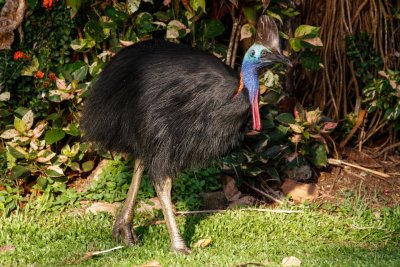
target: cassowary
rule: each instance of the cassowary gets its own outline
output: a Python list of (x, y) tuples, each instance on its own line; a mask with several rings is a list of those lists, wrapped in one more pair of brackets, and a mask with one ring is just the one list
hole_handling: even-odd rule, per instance
[(137, 239), (132, 229), (135, 202), (141, 181), (142, 173), (146, 169), (154, 185), (161, 204), (171, 242), (172, 251), (190, 253), (179, 232), (175, 219), (170, 196), (173, 178), (184, 168), (205, 166), (210, 160), (224, 154), (240, 143), (249, 117), (250, 108), (252, 109), (254, 130), (261, 130), (261, 123), (258, 108), (258, 70), (277, 62), (289, 63), (287, 59), (280, 54), (278, 32), (274, 21), (266, 16), (259, 21), (256, 42), (245, 54), (240, 76), (211, 54), (182, 45), (159, 40), (144, 41), (123, 49), (113, 57), (105, 67), (85, 102), (81, 124), (87, 139), (94, 142), (111, 151), (129, 153), (135, 160), (135, 168), (126, 201), (114, 225), (113, 234), (115, 240), (121, 238), (128, 245), (136, 244)]

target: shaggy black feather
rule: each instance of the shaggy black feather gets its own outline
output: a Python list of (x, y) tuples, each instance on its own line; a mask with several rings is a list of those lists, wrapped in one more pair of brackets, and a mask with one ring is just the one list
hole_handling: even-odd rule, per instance
[(212, 159), (224, 154), (239, 143), (243, 136), (243, 132), (248, 119), (250, 106), (247, 90), (232, 99), (239, 85), (239, 78), (236, 72), (224, 65), (219, 59), (207, 53), (186, 46), (159, 40), (148, 40), (123, 49), (106, 65), (85, 103), (81, 124), (87, 139), (95, 142), (112, 151), (129, 153), (135, 158), (141, 158), (151, 178), (175, 177), (179, 171), (189, 167), (200, 167), (206, 165)]

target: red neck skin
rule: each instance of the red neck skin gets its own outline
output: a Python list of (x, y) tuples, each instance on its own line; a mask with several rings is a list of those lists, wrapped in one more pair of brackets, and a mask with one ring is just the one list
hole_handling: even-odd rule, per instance
[(258, 131), (262, 130), (261, 129), (261, 125), (260, 116), (259, 110), (258, 99), (254, 99), (252, 102), (252, 108), (253, 126), (253, 130)]

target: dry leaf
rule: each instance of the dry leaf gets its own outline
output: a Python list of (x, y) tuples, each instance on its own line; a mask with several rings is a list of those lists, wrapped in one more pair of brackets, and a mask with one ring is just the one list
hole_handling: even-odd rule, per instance
[(322, 47), (323, 45), (323, 44), (320, 38), (318, 37), (313, 38), (303, 39), (302, 41), (306, 42), (314, 46), (318, 47)]
[(114, 217), (120, 205), (119, 203), (109, 204), (111, 203), (100, 202), (96, 202), (91, 205), (91, 206), (87, 208), (85, 212), (87, 213), (91, 213), (96, 214), (100, 212), (106, 212), (112, 214)]
[(125, 47), (126, 47), (130, 46), (134, 44), (134, 42), (130, 41), (120, 40), (121, 45)]
[(346, 154), (348, 158), (349, 161), (359, 164), (361, 166), (368, 168), (382, 168), (382, 165), (380, 164), (374, 159), (369, 155), (363, 152), (358, 151), (357, 149), (347, 148), (346, 150)]
[(156, 196), (145, 201), (140, 201), (139, 203), (139, 207), (137, 208), (137, 212), (151, 212), (154, 210), (160, 210), (162, 209), (161, 204), (158, 198)]
[(306, 200), (310, 201), (313, 200), (318, 197), (318, 193), (317, 186), (314, 184), (309, 184), (301, 183), (291, 179), (286, 179), (281, 188), (284, 194), (287, 195), (291, 196), (294, 202), (298, 203), (302, 203), (306, 201)]
[(204, 193), (203, 198), (203, 209), (212, 210), (219, 209), (223, 209), (226, 207), (227, 203), (227, 201), (223, 191), (218, 191), (214, 192), (210, 192)]
[(13, 251), (15, 251), (15, 246), (11, 245), (6, 245), (4, 246), (0, 246), (0, 252)]
[(226, 175), (224, 175), (220, 178), (222, 179), (223, 187), (223, 191), (227, 200), (229, 201), (233, 201), (237, 200), (241, 197), (241, 193), (236, 186), (236, 182), (234, 178), (230, 176)]
[(258, 201), (253, 197), (251, 196), (245, 196), (238, 199), (239, 200), (232, 201), (228, 207), (229, 208), (233, 208), (239, 206), (248, 206), (252, 205)]
[(301, 261), (297, 258), (293, 256), (289, 256), (291, 257), (286, 257), (282, 260), (281, 265), (285, 267), (292, 266), (299, 266), (301, 265)]
[(158, 261), (154, 260), (151, 261), (143, 265), (139, 266), (140, 267), (161, 267), (161, 265)]
[(211, 244), (212, 242), (212, 240), (210, 239), (202, 239), (198, 241), (194, 246), (195, 247), (204, 248)]

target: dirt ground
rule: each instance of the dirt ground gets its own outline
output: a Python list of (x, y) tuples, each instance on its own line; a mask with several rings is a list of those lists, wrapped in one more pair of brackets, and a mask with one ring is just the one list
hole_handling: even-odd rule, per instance
[(384, 173), (389, 174), (390, 178), (384, 178), (353, 167), (338, 167), (332, 166), (326, 171), (319, 174), (317, 185), (319, 189), (319, 196), (317, 200), (321, 202), (339, 203), (348, 197), (357, 195), (373, 207), (378, 208), (383, 206), (390, 207), (394, 207), (400, 205), (400, 156), (389, 156), (385, 159), (383, 158), (374, 159), (369, 154), (356, 152), (353, 151), (354, 155), (349, 154), (345, 162), (357, 164), (368, 169)]

